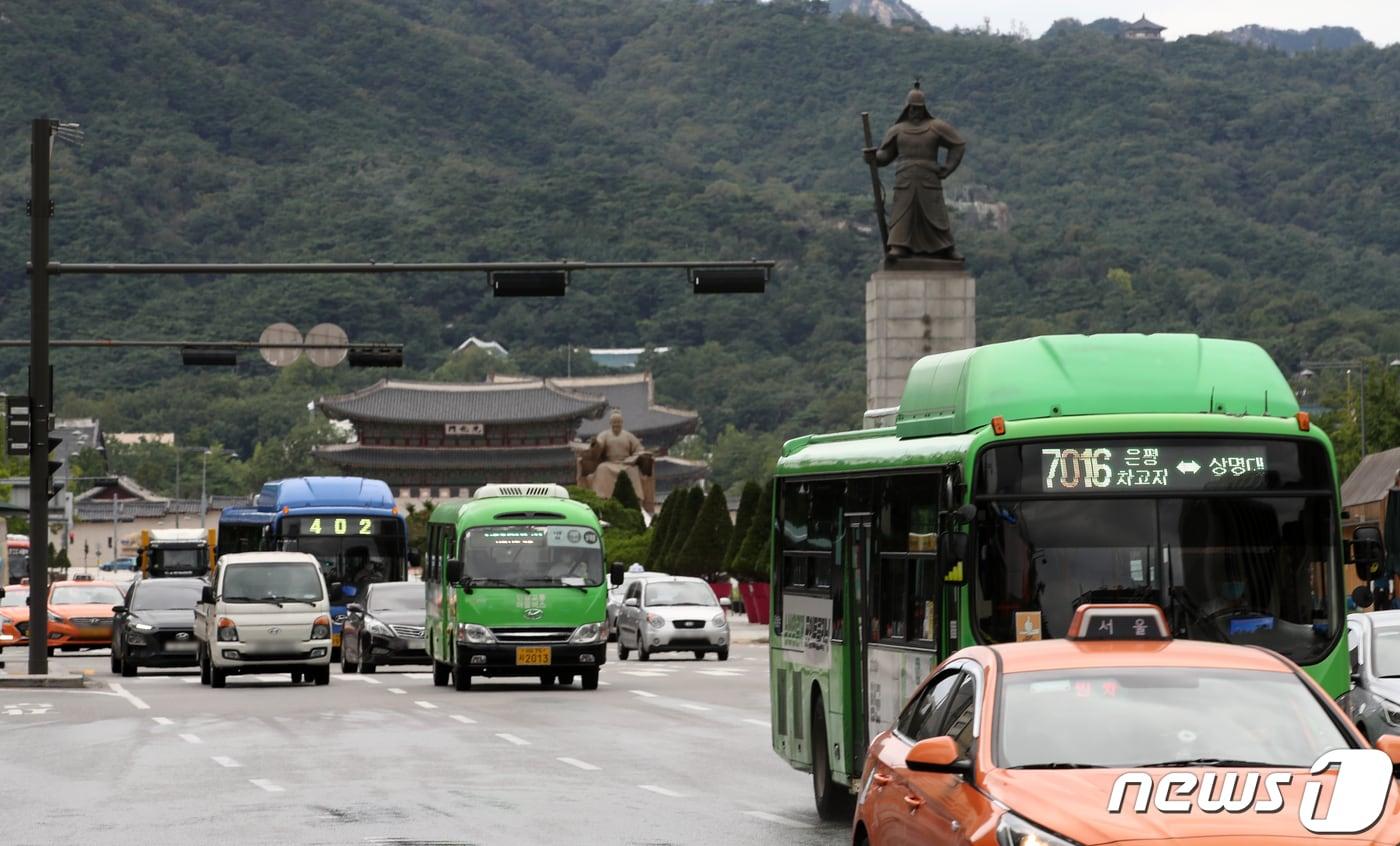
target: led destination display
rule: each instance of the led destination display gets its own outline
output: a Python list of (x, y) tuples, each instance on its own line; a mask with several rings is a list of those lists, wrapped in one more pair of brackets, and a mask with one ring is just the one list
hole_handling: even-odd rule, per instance
[(1270, 469), (1268, 451), (1263, 445), (1227, 445), (1208, 443), (1185, 445), (1117, 444), (1061, 444), (1040, 446), (1042, 492), (1124, 491), (1135, 490), (1197, 490), (1215, 488), (1248, 488), (1262, 485)]

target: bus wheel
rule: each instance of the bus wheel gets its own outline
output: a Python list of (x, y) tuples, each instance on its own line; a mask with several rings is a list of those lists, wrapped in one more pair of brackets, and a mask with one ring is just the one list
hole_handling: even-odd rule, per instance
[(813, 784), (815, 805), (821, 819), (829, 821), (849, 820), (853, 813), (852, 796), (846, 787), (835, 782), (831, 774), (827, 738), (825, 714), (822, 699), (818, 695), (813, 703), (811, 740), (813, 753)]
[(593, 670), (586, 670), (581, 673), (581, 682), (583, 690), (596, 690), (599, 685), (599, 671), (595, 669)]
[(455, 691), (466, 691), (471, 689), (472, 678), (469, 672), (464, 668), (459, 665), (452, 670), (454, 685)]
[(551, 674), (542, 674), (540, 678), (541, 685), (545, 687), (552, 687), (555, 682), (555, 677)]
[(451, 676), (451, 666), (434, 660), (433, 665), (433, 685), (439, 687), (444, 687), (449, 684)]
[(574, 677), (572, 674), (561, 674), (558, 678), (558, 683), (562, 686), (568, 687), (573, 685)]
[(292, 671), (290, 674), (291, 678), (291, 682), (293, 685), (302, 683), (303, 679), (303, 673), (300, 671)]

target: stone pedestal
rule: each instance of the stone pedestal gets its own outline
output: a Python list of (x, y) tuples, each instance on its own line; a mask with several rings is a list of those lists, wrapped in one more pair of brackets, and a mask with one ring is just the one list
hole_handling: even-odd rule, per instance
[(975, 346), (975, 280), (960, 262), (921, 260), (888, 264), (870, 277), (866, 290), (866, 310), (867, 409), (895, 407), (899, 405), (910, 368), (917, 360), (927, 355)]

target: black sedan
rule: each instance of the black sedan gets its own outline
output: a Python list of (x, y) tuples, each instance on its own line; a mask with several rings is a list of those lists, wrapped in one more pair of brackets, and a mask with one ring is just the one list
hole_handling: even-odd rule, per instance
[(196, 641), (193, 634), (194, 610), (206, 581), (194, 578), (164, 578), (134, 581), (127, 594), (125, 605), (114, 606), (115, 615), (112, 630), (111, 671), (128, 677), (135, 676), (140, 667), (197, 667)]
[(343, 624), (341, 643), (341, 667), (343, 673), (373, 673), (379, 664), (429, 664), (425, 641), (426, 608), (424, 583), (419, 582), (374, 583), (368, 587), (361, 603), (352, 603), (347, 606), (348, 614)]

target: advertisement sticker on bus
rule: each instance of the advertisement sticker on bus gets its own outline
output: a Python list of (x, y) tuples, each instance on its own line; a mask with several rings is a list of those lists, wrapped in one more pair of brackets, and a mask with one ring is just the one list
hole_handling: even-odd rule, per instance
[(793, 594), (785, 594), (783, 598), (783, 648), (789, 652), (792, 662), (816, 669), (828, 669), (831, 664), (830, 649), (832, 614), (832, 599)]

